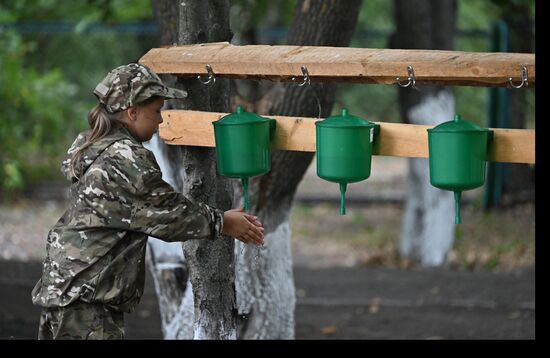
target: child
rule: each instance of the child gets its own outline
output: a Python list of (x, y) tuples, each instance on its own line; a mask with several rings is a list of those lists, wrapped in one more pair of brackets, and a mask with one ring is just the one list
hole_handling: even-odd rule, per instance
[(114, 68), (96, 87), (94, 92), (100, 103), (91, 110), (87, 118), (92, 130), (79, 134), (62, 163), (62, 171), (72, 183), (70, 190), (70, 206), (48, 234), (42, 277), (32, 291), (32, 303), (42, 307), (38, 339), (124, 339), (123, 312), (133, 312), (144, 290), (146, 245), (148, 235), (168, 242), (201, 239), (215, 240), (223, 234), (232, 236), (245, 243), (263, 245), (263, 226), (256, 218), (238, 209), (224, 211), (187, 199), (162, 180), (162, 175), (153, 153), (143, 147), (142, 142), (150, 140), (162, 121), (160, 111), (165, 98), (184, 98), (188, 94), (184, 91), (166, 87), (155, 73), (147, 67), (134, 63)]

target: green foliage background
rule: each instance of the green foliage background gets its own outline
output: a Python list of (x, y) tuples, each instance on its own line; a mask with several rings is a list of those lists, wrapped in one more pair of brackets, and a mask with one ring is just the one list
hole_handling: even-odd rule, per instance
[[(118, 65), (137, 60), (147, 49), (156, 45), (154, 36), (144, 38), (132, 33), (118, 33), (114, 31), (87, 31), (93, 23), (109, 24), (152, 20), (150, 1), (127, 1), (123, 0), (103, 1), (71, 1), (37, 0), (32, 1), (0, 1), (0, 25), (12, 25), (31, 22), (48, 24), (54, 29), (44, 33), (5, 26), (0, 32), (0, 109), (0, 198), (14, 196), (28, 185), (38, 182), (62, 180), (59, 169), (62, 158), (78, 132), (87, 128), (87, 112), (97, 102), (91, 91), (100, 79), (111, 69)], [(68, 25), (69, 31), (63, 30)]]
[[(138, 60), (149, 48), (159, 46), (155, 33), (116, 30), (115, 24), (152, 22), (151, 2), (147, 0), (80, 0), (59, 2), (55, 0), (0, 0), (0, 141), (0, 197), (11, 195), (36, 182), (62, 180), (58, 167), (66, 150), (80, 130), (87, 128), (86, 113), (97, 102), (91, 90), (107, 72), (118, 65)], [(396, 86), (353, 84), (339, 84), (334, 113), (346, 106), (353, 113), (374, 121), (399, 122)], [(271, 43), (285, 43), (284, 30), (292, 20), (295, 0), (270, 1), (233, 0), (231, 12), (231, 22), (236, 39), (251, 28), (260, 32), (265, 25), (282, 29)], [(389, 36), (394, 29), (393, 18), (393, 2), (385, 0), (364, 1), (362, 6), (352, 47), (386, 48)], [(507, 8), (529, 3), (532, 21), (535, 14), (534, 0), (496, 0), (490, 1), (458, 0), (458, 29), (488, 32), (492, 23), (500, 18)], [(457, 110), (465, 118), (483, 124), (485, 116), (486, 88), (454, 87)], [(472, 51), (491, 51), (488, 36), (464, 36), (458, 35), (455, 50)], [(30, 23), (51, 25), (50, 30), (44, 33), (15, 26)], [(530, 119), (534, 126), (534, 90), (529, 91)]]

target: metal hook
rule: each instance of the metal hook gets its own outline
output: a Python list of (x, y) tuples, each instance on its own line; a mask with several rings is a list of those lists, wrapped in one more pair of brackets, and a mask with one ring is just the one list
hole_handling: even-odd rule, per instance
[(202, 80), (201, 75), (198, 75), (197, 78), (201, 83), (206, 85), (212, 83), (210, 82), (215, 83), (216, 79), (213, 71), (210, 65), (208, 64), (205, 65), (205, 66), (208, 73), (208, 79), (205, 81)]
[[(297, 85), (299, 86), (310, 85), (310, 79), (308, 71), (306, 66), (302, 64), (301, 68), (304, 78), (302, 83), (300, 84)], [(292, 81), (296, 81), (296, 77), (292, 77)]]
[(524, 85), (528, 85), (528, 71), (526, 66), (522, 66), (522, 81), (520, 85), (514, 85), (512, 79), (512, 77), (509, 77), (509, 85), (514, 88), (518, 89), (523, 87)]
[(414, 71), (412, 65), (408, 65), (410, 66), (407, 66), (408, 77), (407, 78), (408, 82), (406, 84), (402, 84), (400, 81), (400, 77), (398, 77), (396, 78), (397, 82), (398, 85), (405, 88), (410, 86), (413, 87), (415, 86), (416, 81)]

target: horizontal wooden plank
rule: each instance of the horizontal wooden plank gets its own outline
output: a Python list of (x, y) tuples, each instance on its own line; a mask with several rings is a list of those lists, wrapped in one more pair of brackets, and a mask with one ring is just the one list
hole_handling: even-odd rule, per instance
[[(228, 113), (176, 110), (162, 111), (163, 122), (160, 126), (159, 133), (161, 137), (167, 144), (211, 147), (215, 146), (214, 132), (212, 122), (221, 118)], [(394, 123), (374, 122), (380, 124), (380, 132), (373, 153), (375, 155), (428, 158), (428, 138), (427, 129), (434, 126)], [(518, 163), (535, 163), (535, 131), (520, 129), (493, 129), (494, 133), (494, 139), (489, 146), (488, 161)], [(277, 125), (273, 142), (274, 149), (316, 152), (315, 122), (319, 119), (304, 117), (268, 116), (277, 120)]]
[(535, 87), (535, 54), (513, 53), (448, 51), (434, 50), (416, 50), (307, 46), (233, 45), (225, 42), (154, 48), (146, 53), (138, 62), (150, 67), (158, 73), (179, 75), (185, 77), (207, 74), (205, 65), (209, 64), (217, 77), (283, 81), (288, 81), (295, 76), (299, 82), (303, 78), (301, 66), (306, 65), (311, 81), (330, 81), (387, 84), (397, 84), (396, 78), (406, 79), (408, 75), (407, 66), (412, 65), (417, 84), (463, 85), (488, 87), (497, 86), (508, 86), (510, 76), (516, 86), (521, 82), (523, 65), (528, 69), (528, 87)]

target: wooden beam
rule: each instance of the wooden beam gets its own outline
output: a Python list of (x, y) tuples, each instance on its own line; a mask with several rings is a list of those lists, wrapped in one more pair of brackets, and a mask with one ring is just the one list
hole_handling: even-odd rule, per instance
[(242, 46), (234, 45), (225, 42), (154, 48), (147, 52), (138, 62), (148, 66), (158, 73), (189, 77), (206, 74), (206, 63), (211, 66), (215, 76), (230, 78), (283, 81), (290, 81), (293, 76), (301, 82), (302, 76), (301, 66), (306, 65), (311, 81), (327, 81), (390, 84), (397, 84), (396, 78), (406, 79), (408, 75), (407, 66), (412, 65), (417, 84), (461, 85), (490, 87), (495, 86), (505, 87), (509, 85), (510, 76), (516, 85), (521, 83), (523, 65), (528, 69), (528, 87), (535, 87), (535, 54), (511, 53), (497, 53), (429, 50), (376, 49), (340, 47), (249, 45)]
[[(167, 144), (211, 147), (215, 146), (214, 132), (212, 122), (221, 118), (228, 113), (224, 113), (177, 110), (162, 111), (163, 122), (160, 126), (159, 135)], [(375, 143), (373, 154), (389, 156), (428, 158), (428, 138), (427, 129), (434, 126), (394, 123), (374, 122), (380, 124), (380, 133)], [(496, 162), (525, 163), (535, 164), (535, 131), (518, 129), (499, 129), (491, 128), (494, 132), (494, 138), (489, 147), (488, 160)], [(284, 150), (316, 152), (315, 122), (319, 119), (304, 117), (268, 116), (277, 120), (277, 124), (272, 148)]]

